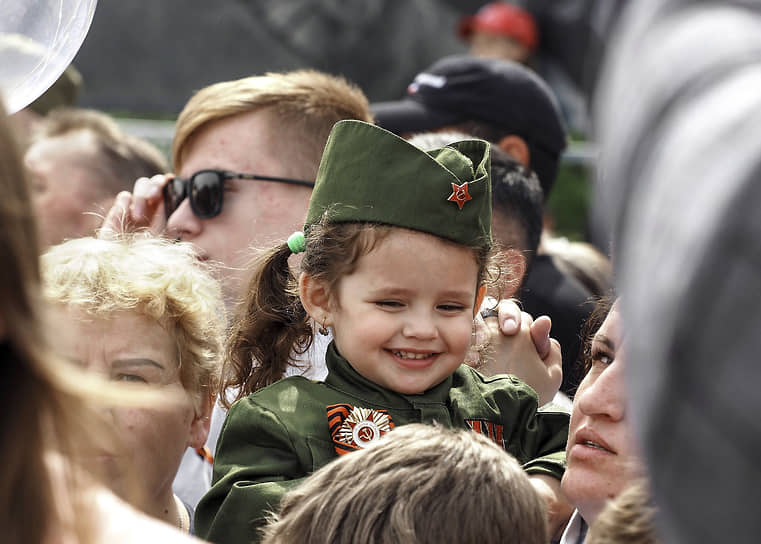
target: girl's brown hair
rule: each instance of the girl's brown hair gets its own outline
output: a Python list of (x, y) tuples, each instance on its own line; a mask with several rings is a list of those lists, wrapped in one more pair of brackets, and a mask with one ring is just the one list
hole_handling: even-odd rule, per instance
[[(244, 300), (237, 310), (227, 347), (227, 356), (223, 367), (222, 402), (228, 407), (235, 401), (282, 378), (289, 365), (299, 365), (292, 356), (304, 354), (313, 342), (313, 327), (299, 299), (297, 280), (288, 263), (291, 252), (285, 243), (260, 255), (252, 264), (254, 272)], [(330, 293), (334, 293), (342, 276), (353, 273), (360, 257), (368, 253), (394, 229), (401, 227), (371, 223), (332, 223), (325, 218), (319, 223), (311, 226), (306, 236), (306, 249), (301, 262), (301, 270), (327, 286)], [(497, 275), (489, 250), (482, 247), (472, 247), (479, 270), (478, 285), (482, 284), (488, 276)], [(237, 391), (234, 398), (229, 398), (223, 393), (230, 390)]]

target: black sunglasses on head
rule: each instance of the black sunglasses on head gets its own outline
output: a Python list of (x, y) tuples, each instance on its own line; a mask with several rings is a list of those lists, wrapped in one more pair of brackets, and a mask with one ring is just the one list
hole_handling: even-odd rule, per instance
[(293, 179), (210, 169), (196, 172), (186, 179), (177, 177), (168, 181), (163, 189), (164, 206), (167, 219), (175, 212), (185, 198), (189, 196), (190, 206), (195, 216), (201, 219), (210, 219), (220, 214), (222, 209), (224, 190), (224, 181), (230, 179), (248, 179), (270, 181), (310, 187), (314, 187), (314, 182)]

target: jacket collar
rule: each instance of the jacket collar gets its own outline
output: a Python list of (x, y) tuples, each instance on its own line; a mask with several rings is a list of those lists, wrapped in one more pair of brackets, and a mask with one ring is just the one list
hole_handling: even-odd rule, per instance
[(443, 404), (447, 402), (453, 379), (451, 375), (442, 382), (421, 394), (413, 395), (404, 395), (378, 385), (359, 374), (338, 352), (333, 341), (331, 342), (326, 352), (326, 362), (328, 373), (325, 382), (328, 386), (356, 399), (381, 407), (400, 409), (418, 408), (424, 405)]

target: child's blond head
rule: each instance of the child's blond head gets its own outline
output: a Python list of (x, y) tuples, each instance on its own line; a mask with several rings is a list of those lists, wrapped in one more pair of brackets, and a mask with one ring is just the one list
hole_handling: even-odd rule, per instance
[(480, 544), (515, 542), (530, 544), (548, 542), (544, 507), (528, 478), (516, 460), (488, 438), (469, 430), (453, 430), (431, 425), (411, 424), (396, 429), (365, 449), (344, 455), (321, 469), (283, 498), (280, 514), (266, 527), (264, 542), (271, 544), (302, 542), (342, 544), (361, 542), (366, 544), (407, 543), (476, 542)]

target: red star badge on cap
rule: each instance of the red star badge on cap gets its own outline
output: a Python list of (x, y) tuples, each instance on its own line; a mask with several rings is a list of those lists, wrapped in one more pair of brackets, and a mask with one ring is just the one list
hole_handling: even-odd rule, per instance
[(464, 184), (458, 185), (454, 183), (451, 184), (453, 193), (449, 196), (447, 200), (455, 202), (458, 206), (461, 211), (466, 201), (472, 200), (472, 196), (468, 193), (468, 184), (466, 181)]

